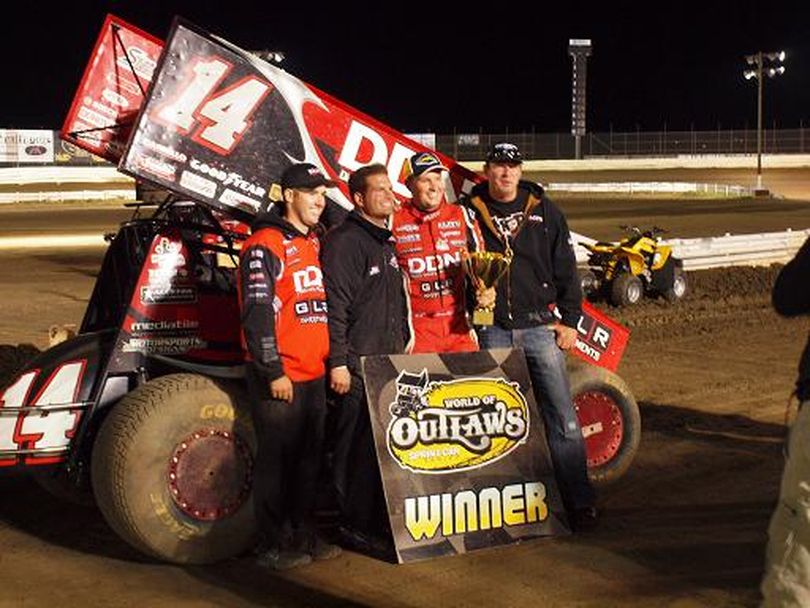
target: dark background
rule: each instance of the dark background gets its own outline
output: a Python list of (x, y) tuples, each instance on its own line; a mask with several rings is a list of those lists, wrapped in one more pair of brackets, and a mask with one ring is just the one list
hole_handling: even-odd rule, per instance
[(765, 80), (765, 127), (796, 128), (810, 117), (810, 3), (742, 2), (537, 2), (524, 4), (502, 0), (473, 11), (464, 4), (401, 1), (364, 4), (337, 1), (322, 5), (301, 0), (250, 2), (129, 1), (44, 3), (27, 0), (6, 4), (0, 21), (3, 85), (0, 94), (0, 128), (59, 128), (107, 12), (111, 12), (163, 39), (176, 13), (243, 48), (280, 50), (286, 54), (282, 67), (306, 81), (404, 132), (503, 131), (567, 132), (570, 128), (571, 61), (567, 53), (568, 38), (591, 38), (594, 50), (588, 65), (588, 130), (675, 130), (756, 127), (756, 81), (743, 80), (744, 54), (785, 49), (788, 54), (784, 76)]

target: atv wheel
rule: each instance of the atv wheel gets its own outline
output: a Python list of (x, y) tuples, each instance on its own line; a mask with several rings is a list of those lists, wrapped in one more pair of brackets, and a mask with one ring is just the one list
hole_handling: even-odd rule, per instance
[(572, 397), (585, 441), (588, 475), (595, 485), (606, 485), (619, 479), (629, 468), (638, 449), (641, 433), (640, 413), (634, 397), (622, 379), (608, 370), (576, 360), (570, 360), (569, 367)]
[(583, 296), (587, 297), (598, 291), (598, 282), (595, 273), (590, 270), (582, 270), (578, 272)]
[(195, 374), (172, 374), (149, 381), (124, 397), (113, 408), (101, 427), (92, 455), (92, 478), (97, 504), (111, 527), (132, 546), (157, 558), (180, 564), (210, 563), (239, 554), (251, 545), (255, 532), (251, 495), (253, 455), (255, 451), (255, 439), (244, 393), (238, 387)]
[(625, 272), (614, 278), (611, 284), (610, 293), (611, 303), (615, 306), (620, 306), (633, 305), (639, 302), (642, 298), (644, 289), (641, 280), (636, 276)]
[(674, 278), (672, 286), (663, 293), (665, 299), (670, 302), (675, 302), (681, 299), (685, 296), (687, 289), (687, 283), (685, 274), (682, 268), (676, 266), (674, 270)]

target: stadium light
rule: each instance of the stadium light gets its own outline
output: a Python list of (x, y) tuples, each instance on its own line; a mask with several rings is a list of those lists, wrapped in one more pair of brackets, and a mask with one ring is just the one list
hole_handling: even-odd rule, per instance
[[(781, 64), (786, 56), (785, 51), (764, 53), (760, 51), (754, 54), (745, 56), (746, 63), (753, 68), (744, 70), (743, 75), (746, 80), (757, 79), (757, 182), (754, 194), (767, 196), (768, 192), (762, 185), (762, 165), (761, 161), (762, 149), (762, 110), (763, 88), (763, 76), (767, 75), (769, 79), (782, 74), (786, 71), (784, 65), (772, 65), (777, 62)], [(769, 61), (769, 66), (764, 64)]]

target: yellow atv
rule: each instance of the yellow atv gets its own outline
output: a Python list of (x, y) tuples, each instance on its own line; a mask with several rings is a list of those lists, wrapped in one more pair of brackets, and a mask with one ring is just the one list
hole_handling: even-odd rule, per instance
[(679, 300), (686, 294), (687, 286), (682, 260), (673, 257), (671, 247), (660, 244), (660, 235), (666, 231), (658, 227), (643, 232), (636, 226), (619, 226), (629, 234), (618, 243), (602, 242), (598, 241), (592, 244), (581, 244), (591, 252), (588, 261), (589, 269), (579, 272), (583, 291), (586, 296), (603, 295), (615, 306), (635, 305), (645, 293), (649, 295), (660, 295), (671, 302)]

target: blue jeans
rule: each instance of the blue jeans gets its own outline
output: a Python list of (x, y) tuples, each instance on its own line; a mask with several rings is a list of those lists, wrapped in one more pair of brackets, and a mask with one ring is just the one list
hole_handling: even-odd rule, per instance
[(564, 352), (557, 346), (555, 333), (550, 326), (539, 326), (523, 329), (508, 330), (494, 325), (477, 327), (481, 349), (500, 348), (524, 348), (535, 396), (545, 424), (546, 435), (558, 485), (567, 509), (578, 509), (593, 506), (595, 502), (595, 494), (587, 475), (585, 444), (570, 393), (570, 389)]

